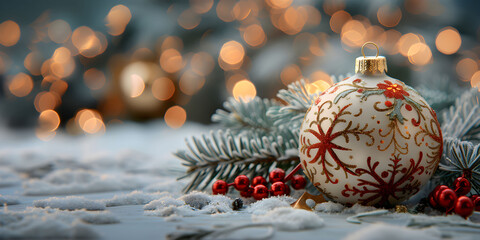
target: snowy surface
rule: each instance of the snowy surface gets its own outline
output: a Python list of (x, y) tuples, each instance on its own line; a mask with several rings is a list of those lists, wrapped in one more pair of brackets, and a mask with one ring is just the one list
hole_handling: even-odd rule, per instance
[[(255, 202), (250, 199), (244, 199), (245, 207), (235, 212), (230, 206), (237, 195), (215, 196), (202, 192), (193, 192), (185, 195), (181, 191), (189, 180), (176, 181), (184, 170), (179, 160), (172, 156), (172, 152), (184, 147), (184, 138), (211, 130), (208, 127), (189, 123), (178, 130), (172, 130), (157, 121), (143, 125), (130, 123), (109, 127), (103, 136), (70, 136), (60, 133), (50, 141), (44, 142), (29, 134), (0, 130), (0, 238), (46, 238), (129, 239), (158, 239), (205, 231), (222, 239), (243, 239), (255, 237), (269, 236), (274, 239), (316, 239), (320, 236), (330, 239), (435, 239), (453, 236), (457, 239), (477, 239), (480, 233), (479, 218), (478, 214), (466, 221), (456, 216), (435, 217), (388, 213), (384, 215), (362, 217), (361, 225), (346, 222), (348, 217), (377, 209), (358, 205), (348, 208), (332, 202), (317, 204), (314, 212), (289, 208), (301, 192), (295, 193), (294, 197), (274, 197)], [(406, 227), (415, 222), (417, 227)]]

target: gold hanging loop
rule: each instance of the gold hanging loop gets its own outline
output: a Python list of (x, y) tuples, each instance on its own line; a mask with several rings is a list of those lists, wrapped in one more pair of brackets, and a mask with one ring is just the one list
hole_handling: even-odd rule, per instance
[(373, 42), (366, 42), (366, 44), (365, 42), (361, 48), (361, 52), (364, 58), (365, 57), (366, 57), (364, 52), (364, 48), (365, 46), (371, 44), (369, 45), (374, 45), (377, 51), (376, 52), (376, 57), (380, 56), (379, 55), (379, 49), (378, 45)]

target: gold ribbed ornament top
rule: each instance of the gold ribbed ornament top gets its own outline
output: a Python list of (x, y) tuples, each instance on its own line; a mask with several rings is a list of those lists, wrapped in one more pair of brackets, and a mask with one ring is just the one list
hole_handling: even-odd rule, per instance
[[(386, 58), (383, 56), (379, 56), (379, 49), (378, 47), (375, 43), (371, 42), (367, 42), (362, 46), (361, 50), (363, 57), (360, 57), (356, 58), (355, 71), (355, 73), (361, 73), (367, 75), (382, 74), (387, 71), (387, 67)], [(376, 46), (377, 52), (375, 57), (371, 56), (366, 57), (364, 53), (364, 47), (369, 44)]]

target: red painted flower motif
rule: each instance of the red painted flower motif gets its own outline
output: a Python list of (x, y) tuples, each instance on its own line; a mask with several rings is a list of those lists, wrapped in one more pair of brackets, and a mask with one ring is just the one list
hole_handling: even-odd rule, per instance
[(405, 96), (409, 96), (409, 93), (405, 91), (401, 85), (395, 84), (387, 80), (384, 80), (385, 83), (381, 83), (377, 84), (377, 88), (385, 90), (384, 95), (389, 98), (402, 99), (403, 101), (404, 97)]

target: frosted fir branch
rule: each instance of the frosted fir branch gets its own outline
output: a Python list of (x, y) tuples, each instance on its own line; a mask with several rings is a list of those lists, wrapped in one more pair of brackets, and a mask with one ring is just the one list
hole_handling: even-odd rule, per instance
[(463, 175), (469, 179), (475, 192), (480, 194), (480, 144), (476, 145), (468, 141), (461, 141), (458, 139), (446, 137), (448, 138), (444, 138), (444, 147), (443, 156), (439, 165), (439, 168), (436, 172), (435, 177), (440, 180), (443, 184), (452, 182), (456, 178)]
[(458, 138), (462, 140), (480, 140), (480, 113), (479, 98), (480, 94), (478, 89), (474, 88), (468, 91), (467, 91), (458, 98), (456, 99), (455, 104), (448, 109), (442, 112), (443, 121), (442, 128), (443, 135), (446, 137)]
[[(284, 101), (287, 105), (279, 106), (273, 106), (267, 111), (267, 115), (273, 119), (275, 125), (279, 127), (288, 127), (292, 129), (298, 129), (300, 126), (307, 110), (312, 105), (315, 100), (322, 92), (309, 93), (307, 88), (308, 83), (303, 79), (302, 80), (292, 83), (288, 85), (287, 89), (283, 89), (278, 92), (277, 97)], [(344, 75), (334, 76), (332, 74), (331, 78), (333, 83), (337, 83), (344, 79)]]
[(223, 105), (226, 110), (218, 109), (214, 115), (212, 115), (212, 121), (220, 123), (223, 127), (228, 128), (234, 131), (241, 131), (247, 129), (254, 129), (266, 132), (272, 131), (273, 123), (271, 118), (267, 116), (267, 112), (271, 107), (280, 105), (277, 103), (268, 99), (263, 99), (256, 97), (250, 101), (246, 102), (242, 100), (238, 101), (233, 98), (229, 98)]
[(298, 154), (298, 135), (294, 132), (287, 130), (279, 132), (278, 135), (267, 135), (256, 132), (247, 132), (244, 134), (236, 135), (230, 130), (224, 131), (220, 130), (200, 137), (192, 137), (191, 141), (186, 141), (188, 151), (183, 149), (173, 154), (183, 161), (182, 165), (188, 168), (185, 175), (179, 179), (193, 176), (191, 183), (183, 190), (187, 192), (196, 189), (204, 189), (215, 179), (221, 179), (231, 182), (238, 174), (244, 174), (251, 177), (258, 175), (263, 175), (268, 174), (270, 167), (283, 165), (289, 168), (293, 167), (299, 161)]

